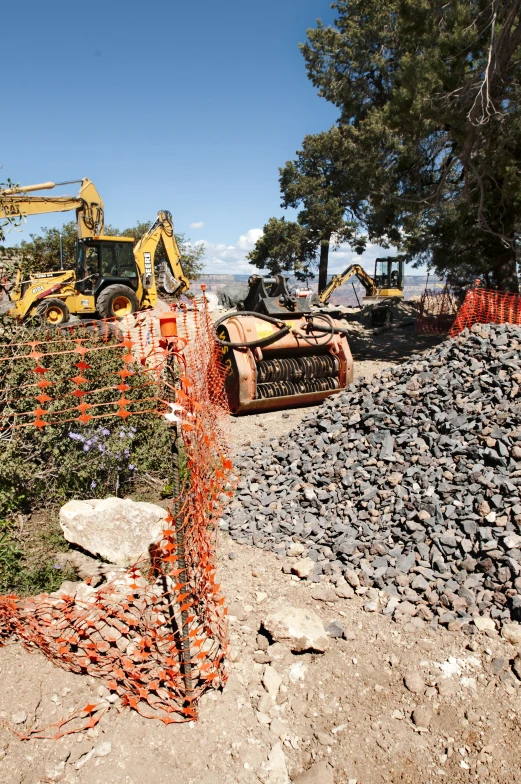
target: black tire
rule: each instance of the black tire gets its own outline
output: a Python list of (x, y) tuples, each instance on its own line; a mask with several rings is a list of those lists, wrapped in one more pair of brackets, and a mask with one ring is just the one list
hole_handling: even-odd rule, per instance
[(37, 314), (43, 326), (48, 326), (59, 327), (67, 323), (70, 318), (70, 312), (66, 304), (61, 300), (57, 298), (49, 298), (43, 300), (37, 307)]
[(139, 304), (135, 293), (130, 287), (120, 284), (117, 284), (106, 287), (99, 295), (96, 304), (97, 310), (102, 318), (122, 318), (135, 312), (139, 309)]

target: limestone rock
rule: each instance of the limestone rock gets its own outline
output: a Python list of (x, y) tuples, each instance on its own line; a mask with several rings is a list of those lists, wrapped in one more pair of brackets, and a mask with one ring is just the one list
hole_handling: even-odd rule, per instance
[(407, 689), (411, 692), (415, 694), (423, 694), (425, 690), (425, 683), (421, 676), (415, 671), (411, 671), (405, 675), (404, 679), (404, 683)]
[(474, 623), (479, 631), (488, 631), (486, 630), (495, 631), (495, 624), (492, 618), (483, 616), (479, 616), (474, 618)]
[(90, 553), (101, 557), (114, 564), (121, 566), (131, 566), (142, 558), (147, 558), (150, 545), (158, 542), (161, 538), (167, 511), (157, 505), (148, 503), (110, 497), (103, 500), (70, 501), (61, 508), (59, 520), (66, 540), (75, 544)]
[(413, 711), (412, 715), (412, 719), (415, 725), (420, 728), (428, 729), (432, 721), (433, 713), (431, 709), (425, 706), (419, 706)]
[(293, 784), (334, 784), (333, 770), (327, 761), (321, 760), (314, 763), (310, 768), (293, 779)]
[(278, 671), (275, 668), (268, 664), (265, 669), (263, 677), (263, 685), (270, 696), (273, 702), (275, 701), (281, 685), (282, 683), (282, 677)]
[(274, 640), (281, 642), (288, 642), (292, 650), (298, 652), (310, 650), (324, 653), (328, 646), (328, 638), (322, 622), (317, 614), (311, 610), (294, 607), (286, 606), (266, 616), (262, 623), (264, 627)]
[(504, 624), (501, 633), (503, 638), (509, 642), (515, 645), (521, 644), (521, 624), (515, 623), (507, 623), (509, 624)]
[(285, 756), (280, 742), (277, 742), (272, 748), (268, 756), (268, 760), (263, 769), (258, 772), (258, 776), (263, 784), (290, 784), (286, 763)]
[(309, 578), (313, 572), (315, 567), (314, 561), (307, 557), (306, 558), (302, 558), (292, 565), (291, 568), (292, 573), (296, 574), (299, 578), (304, 579)]

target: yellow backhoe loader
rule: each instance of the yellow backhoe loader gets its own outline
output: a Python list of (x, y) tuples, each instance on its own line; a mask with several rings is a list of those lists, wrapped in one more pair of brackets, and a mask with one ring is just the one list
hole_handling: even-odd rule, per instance
[(375, 274), (373, 279), (359, 264), (352, 264), (342, 273), (334, 277), (322, 292), (318, 294), (318, 301), (322, 304), (326, 304), (334, 292), (351, 278), (356, 276), (366, 291), (365, 301), (393, 297), (403, 297), (403, 276), (404, 262), (402, 257), (387, 257), (385, 258), (377, 258), (375, 264)]
[(137, 243), (132, 238), (104, 236), (104, 209), (103, 202), (93, 183), (85, 177), (81, 182), (78, 196), (33, 196), (33, 192), (71, 183), (46, 183), (9, 189), (3, 192), (0, 208), (0, 219), (71, 210), (76, 210), (78, 230), (76, 269), (34, 274), (24, 281), (19, 271), (9, 296), (11, 301), (3, 308), (8, 315), (21, 320), (37, 314), (47, 324), (58, 325), (68, 322), (70, 314), (121, 318), (139, 309), (155, 307), (157, 300), (157, 281), (154, 260), (158, 244), (162, 241), (167, 259), (160, 271), (160, 279), (168, 293), (181, 294), (189, 289), (190, 283), (183, 273), (171, 215), (167, 210), (159, 212), (156, 221)]

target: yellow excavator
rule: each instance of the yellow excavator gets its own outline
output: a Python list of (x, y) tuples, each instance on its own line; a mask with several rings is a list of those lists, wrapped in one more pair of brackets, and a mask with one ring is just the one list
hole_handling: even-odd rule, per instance
[(326, 304), (334, 292), (352, 277), (357, 277), (366, 291), (365, 301), (393, 297), (403, 297), (404, 280), (404, 261), (402, 257), (376, 258), (375, 267), (375, 274), (373, 279), (359, 264), (352, 264), (342, 273), (333, 277), (324, 290), (318, 294), (318, 300), (320, 304)]
[[(12, 290), (8, 293), (11, 301), (2, 308), (8, 315), (20, 320), (36, 315), (45, 323), (58, 326), (68, 321), (70, 314), (121, 318), (137, 310), (154, 307), (158, 300), (157, 292), (158, 284), (154, 262), (155, 255), (159, 242), (163, 243), (166, 259), (159, 276), (168, 293), (182, 294), (189, 289), (190, 282), (183, 273), (171, 215), (169, 211), (160, 211), (155, 222), (136, 244), (133, 238), (104, 235), (104, 205), (98, 191), (89, 179), (58, 183), (48, 183), (11, 188), (3, 191), (0, 203), (0, 219), (21, 219), (29, 215), (76, 210), (78, 233), (75, 269), (33, 274), (23, 281), (19, 270)], [(34, 196), (31, 192), (52, 189), (72, 182), (81, 182), (78, 196)]]

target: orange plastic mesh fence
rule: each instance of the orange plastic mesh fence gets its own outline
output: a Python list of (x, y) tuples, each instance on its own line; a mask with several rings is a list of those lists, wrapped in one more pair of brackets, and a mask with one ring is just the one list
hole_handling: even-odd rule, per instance
[(442, 289), (426, 289), (420, 300), (419, 310), (419, 314), (416, 325), (416, 330), (418, 334), (445, 334), (450, 330), (455, 318), (458, 308), (458, 300), (447, 285)]
[(475, 288), (468, 291), (451, 330), (449, 335), (456, 336), (465, 328), (469, 328), (476, 323), (491, 323), (500, 324), (504, 323), (521, 324), (521, 296), (510, 293)]
[[(8, 436), (14, 428), (35, 427), (41, 431), (50, 424), (68, 422), (87, 424), (92, 420), (118, 416), (121, 421), (147, 411), (169, 419), (186, 456), (186, 478), (172, 502), (161, 539), (147, 561), (126, 569), (116, 568), (99, 588), (83, 584), (71, 596), (63, 591), (23, 599), (13, 595), (0, 596), (0, 643), (17, 638), (28, 648), (38, 648), (57, 665), (72, 671), (102, 678), (112, 694), (144, 716), (158, 718), (167, 723), (195, 719), (198, 698), (209, 686), (218, 687), (226, 680), (227, 610), (216, 579), (216, 522), (222, 510), (222, 499), (231, 493), (232, 466), (227, 454), (227, 410), (224, 381), (208, 312), (178, 308), (178, 338), (162, 339), (158, 320), (144, 312), (116, 324), (105, 322), (48, 334), (48, 339), (10, 345), (0, 363), (20, 363), (20, 382), (17, 388), (0, 389), (0, 436)], [(49, 728), (32, 728), (20, 737), (57, 737), (94, 726), (110, 705), (105, 701), (86, 706)], [(111, 368), (105, 377), (95, 377), (93, 360), (101, 351), (111, 358)]]

